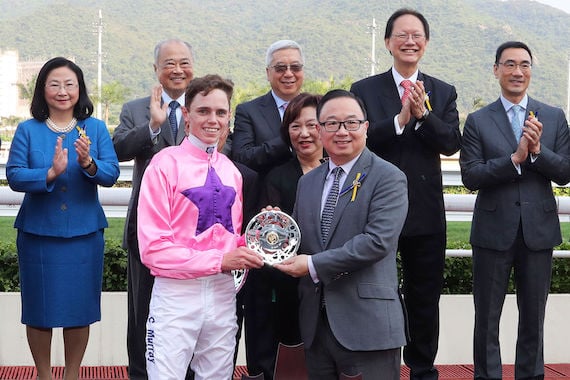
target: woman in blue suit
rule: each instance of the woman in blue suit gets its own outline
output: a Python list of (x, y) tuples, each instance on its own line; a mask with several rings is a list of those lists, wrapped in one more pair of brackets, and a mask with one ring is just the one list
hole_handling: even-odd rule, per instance
[(119, 174), (118, 161), (105, 122), (91, 117), (94, 106), (88, 96), (82, 71), (76, 64), (62, 57), (57, 57), (48, 61), (39, 72), (31, 105), (32, 119), (25, 121), (18, 126), (12, 143), (6, 168), (8, 182), (12, 190), (26, 193), (14, 225), (18, 229), (17, 240), (22, 306), (22, 323), (26, 325), (27, 338), (40, 379), (51, 379), (51, 365), (50, 360), (52, 328), (63, 327), (65, 354), (65, 380), (77, 379), (80, 365), (88, 341), (90, 324), (101, 319), (100, 298), (101, 294), (104, 246), (103, 229), (108, 225), (98, 198), (98, 185), (109, 187), (115, 183)]

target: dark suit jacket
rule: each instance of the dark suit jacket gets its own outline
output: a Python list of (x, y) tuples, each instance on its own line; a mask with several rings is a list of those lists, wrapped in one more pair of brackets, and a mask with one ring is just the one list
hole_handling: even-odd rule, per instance
[(267, 205), (278, 206), (284, 212), (291, 215), (293, 211), (298, 182), (299, 179), (303, 174), (302, 168), (296, 156), (284, 164), (274, 168), (269, 172), (265, 178), (263, 185), (262, 205)]
[(233, 161), (234, 164), (241, 173), (243, 181), (243, 214), (242, 229), (241, 233), (245, 233), (245, 229), (250, 221), (256, 214), (260, 212), (261, 208), (260, 202), (261, 186), (257, 173), (253, 170), (241, 163)]
[(272, 168), (286, 162), (291, 156), (290, 150), (280, 135), (281, 120), (277, 106), (271, 92), (267, 94), (237, 106), (236, 110), (232, 140), (232, 158), (236, 161), (243, 163), (263, 176)]
[(527, 109), (536, 113), (543, 124), (543, 130), (541, 138), (541, 153), (533, 164), (529, 158), (521, 165), (522, 175), (518, 174), (510, 157), (518, 147), (506, 113), (500, 99), (468, 116), (464, 127), (463, 146), (460, 156), (462, 180), (467, 188), (478, 191), (473, 217), (471, 236), (471, 244), (489, 249), (506, 250), (512, 246), (520, 224), (525, 243), (532, 250), (541, 250), (550, 249), (561, 242), (561, 236), (556, 202), (552, 192), (551, 181), (564, 185), (570, 181), (570, 140), (567, 122), (562, 110), (552, 107), (529, 98)]
[[(123, 243), (123, 247), (138, 252), (137, 244), (136, 221), (138, 198), (142, 177), (147, 166), (153, 156), (164, 147), (175, 145), (167, 119), (161, 127), (161, 131), (154, 143), (151, 139), (149, 130), (150, 114), (150, 97), (147, 97), (131, 101), (123, 105), (120, 117), (120, 122), (114, 132), (112, 139), (119, 161), (127, 161), (134, 160), (131, 197), (129, 202)], [(182, 141), (185, 135), (183, 118), (181, 119), (176, 140), (176, 146)]]
[(394, 118), (401, 110), (401, 100), (390, 69), (384, 73), (361, 80), (352, 85), (351, 91), (363, 100), (368, 114), (369, 125), (367, 145), (376, 154), (397, 166), (406, 174), (408, 182), (409, 210), (406, 222), (402, 232), (402, 236), (414, 236), (445, 232), (445, 210), (444, 205), (440, 154), (451, 155), (458, 151), (461, 145), (461, 136), (456, 102), (457, 94), (454, 87), (444, 82), (420, 72), (417, 79), (423, 81), (426, 91), (431, 91), (430, 100), (433, 110), (419, 129), (415, 130), (416, 121), (413, 116), (402, 135), (395, 135)]
[[(396, 255), (398, 239), (407, 211), (406, 182), (405, 175), (394, 166), (365, 149), (346, 178), (344, 188), (350, 185), (358, 172), (366, 174), (358, 191), (355, 200), (351, 201), (352, 190), (340, 195), (327, 241), (324, 246), (321, 239), (320, 220), (321, 199), (328, 165), (322, 165), (300, 178), (293, 215), (301, 230), (300, 253), (311, 255), (320, 281), (324, 286), (327, 314), (331, 330), (337, 339), (345, 348), (355, 351), (381, 350), (401, 347), (406, 343), (404, 331), (404, 317), (398, 294), (398, 284), (396, 264)], [(299, 281), (301, 334), (306, 347), (312, 346), (319, 315), (321, 286), (316, 286), (309, 275)]]

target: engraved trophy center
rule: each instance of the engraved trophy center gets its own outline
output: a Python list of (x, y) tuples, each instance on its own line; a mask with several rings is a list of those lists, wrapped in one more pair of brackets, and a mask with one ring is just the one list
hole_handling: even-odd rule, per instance
[(280, 211), (270, 210), (272, 211), (264, 211), (258, 214), (249, 222), (245, 233), (246, 243), (249, 248), (261, 254), (265, 263), (272, 265), (281, 262), (290, 257), (295, 256), (299, 246), (300, 240), (300, 230), (297, 224), (292, 217), (285, 213)]

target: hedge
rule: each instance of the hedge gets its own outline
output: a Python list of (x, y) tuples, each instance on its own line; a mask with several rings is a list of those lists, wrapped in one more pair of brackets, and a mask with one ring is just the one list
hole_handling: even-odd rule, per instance
[[(126, 277), (127, 269), (127, 257), (126, 252), (121, 246), (121, 242), (106, 239), (103, 277), (103, 291), (126, 291), (127, 287), (127, 281)], [(19, 291), (18, 264), (15, 243), (13, 242), (0, 242), (0, 292), (12, 292)]]
[[(121, 242), (107, 239), (105, 253), (103, 287), (103, 291), (126, 291), (127, 287), (126, 273), (127, 265), (127, 257), (126, 252), (121, 246)], [(446, 266), (444, 276), (444, 285), (443, 294), (470, 294), (472, 289), (471, 258), (467, 257), (448, 257), (446, 261)], [(18, 270), (16, 248), (14, 243), (0, 242), (0, 292), (19, 291)], [(554, 258), (553, 263), (551, 293), (570, 293), (570, 259)], [(448, 242), (448, 249), (470, 249), (469, 243), (461, 242)], [(570, 250), (570, 243), (565, 243), (555, 249)], [(513, 292), (514, 285), (511, 279), (508, 292)]]

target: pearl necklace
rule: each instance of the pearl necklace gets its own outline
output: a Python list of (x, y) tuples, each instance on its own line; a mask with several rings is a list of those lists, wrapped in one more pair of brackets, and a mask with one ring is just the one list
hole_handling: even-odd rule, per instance
[(64, 127), (60, 127), (52, 120), (48, 117), (46, 120), (46, 123), (49, 129), (57, 133), (67, 133), (71, 131), (75, 126), (77, 122), (77, 118), (72, 118), (72, 120)]

